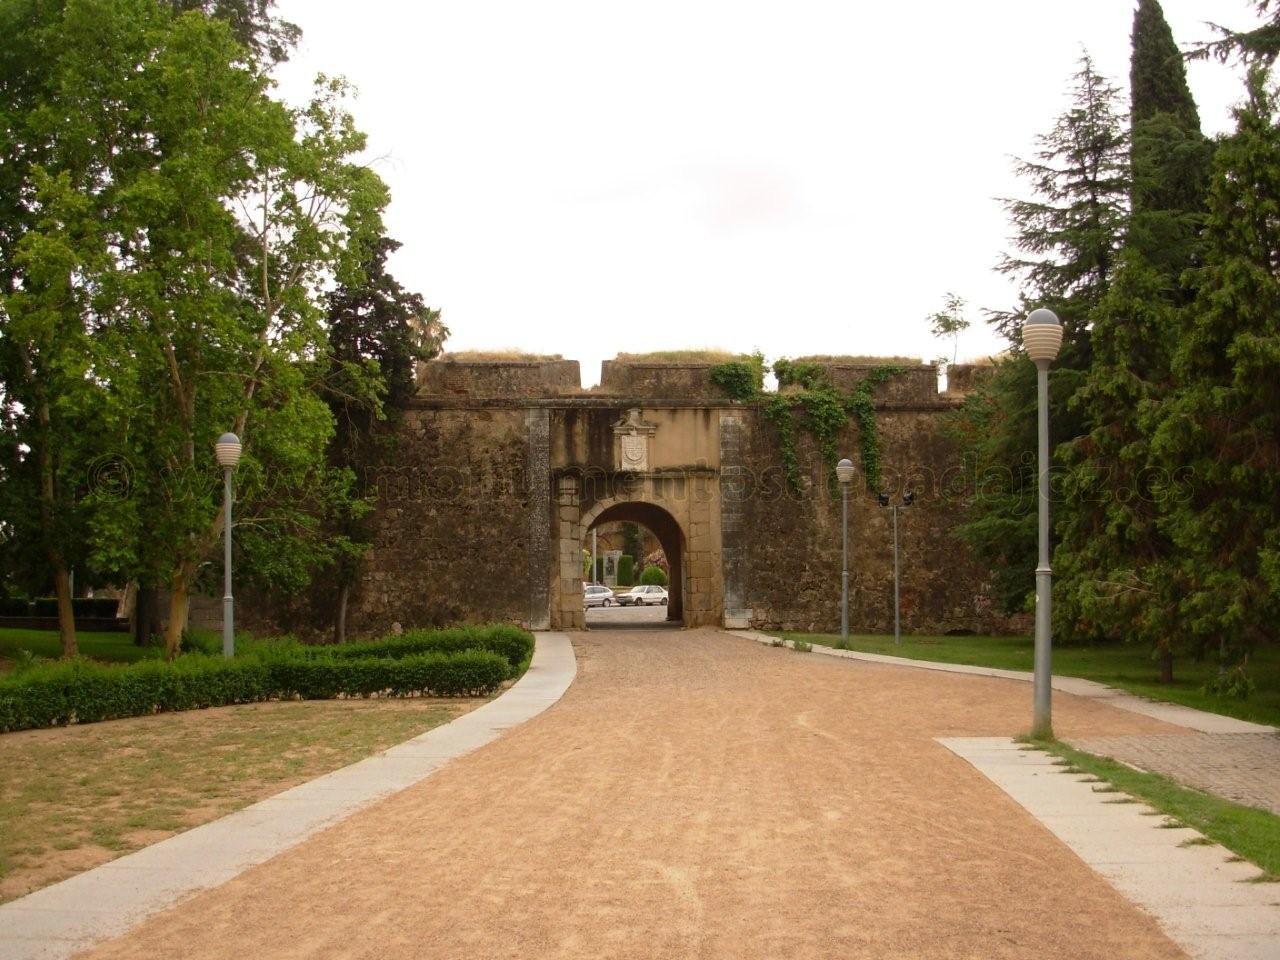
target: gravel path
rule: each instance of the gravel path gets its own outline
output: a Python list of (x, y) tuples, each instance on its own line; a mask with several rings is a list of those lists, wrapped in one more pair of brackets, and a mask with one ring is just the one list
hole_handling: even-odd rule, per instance
[[(1009, 736), (1026, 727), (1030, 692), (1022, 683), (835, 660), (770, 648), (712, 631), (625, 631), (578, 634), (579, 678), (560, 704), (496, 742), (223, 886), (196, 896), (89, 955), (96, 957), (271, 958), (659, 958), (1087, 958), (1171, 958), (1183, 956), (1149, 917), (1125, 900), (981, 774), (933, 740), (937, 736)], [(1156, 720), (1059, 695), (1054, 702), (1058, 734), (1079, 738), (1172, 731)]]

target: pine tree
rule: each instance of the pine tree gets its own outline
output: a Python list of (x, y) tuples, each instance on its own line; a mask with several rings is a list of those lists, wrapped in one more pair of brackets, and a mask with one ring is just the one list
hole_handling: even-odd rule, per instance
[(1064, 346), (1051, 380), (1051, 415), (1056, 439), (1080, 436), (1087, 424), (1068, 405), (1091, 358), (1088, 318), (1108, 289), (1125, 217), (1128, 192), (1128, 146), (1116, 88), (1098, 73), (1087, 54), (1071, 82), (1072, 104), (1039, 141), (1035, 159), (1018, 163), (1018, 172), (1031, 183), (1033, 198), (1005, 202), (1015, 229), (1016, 254), (1004, 256), (999, 268), (1022, 279), (1021, 304), (1016, 310), (989, 313), (991, 323), (1012, 343), (1013, 355), (999, 363), (983, 389), (970, 397), (953, 423), (976, 483), (960, 533), (993, 571), (993, 594), (1007, 612), (1023, 609), (1030, 597), (1036, 552), (1036, 404), (1034, 367), (1019, 353), (1020, 322), (1031, 307), (1045, 305), (1057, 311), (1065, 323)]
[(1167, 561), (1172, 548), (1157, 525), (1161, 507), (1151, 487), (1159, 479), (1152, 469), (1149, 435), (1142, 422), (1170, 391), (1169, 345), (1177, 339), (1183, 310), (1190, 297), (1181, 284), (1181, 275), (1198, 262), (1209, 153), (1181, 58), (1157, 0), (1142, 0), (1134, 18), (1132, 65), (1132, 185), (1130, 230), (1110, 289), (1092, 315), (1093, 360), (1072, 405), (1090, 425), (1089, 433), (1059, 448), (1060, 460), (1067, 466), (1056, 562), (1059, 630), (1066, 636), (1124, 638), (1151, 646), (1160, 654), (1162, 679), (1171, 682), (1175, 600), (1168, 595)]
[(1269, 65), (1280, 55), (1280, 3), (1275, 0), (1256, 0), (1255, 6), (1259, 15), (1266, 18), (1263, 23), (1252, 29), (1242, 31), (1220, 25), (1213, 25), (1220, 35), (1219, 40), (1199, 45), (1193, 52), (1193, 56), (1201, 59), (1212, 56), (1224, 61), (1237, 55), (1250, 62), (1258, 62)]
[(1242, 669), (1257, 643), (1280, 640), (1280, 279), (1277, 275), (1280, 252), (1280, 138), (1274, 93), (1267, 89), (1264, 69), (1256, 68), (1250, 74), (1248, 103), (1237, 111), (1237, 130), (1219, 148), (1209, 200), (1204, 267), (1198, 271), (1194, 317), (1179, 341), (1172, 365), (1180, 389), (1151, 419), (1154, 450), (1167, 478), (1159, 490), (1171, 507), (1161, 524), (1176, 547), (1175, 584), (1180, 596), (1180, 626), (1200, 648), (1218, 647), (1224, 658)]
[(997, 269), (1020, 279), (1022, 305), (1014, 311), (991, 311), (990, 318), (998, 332), (1017, 345), (1026, 304), (1053, 308), (1063, 321), (1067, 366), (1082, 365), (1088, 360), (1088, 314), (1107, 290), (1124, 223), (1129, 189), (1126, 137), (1117, 88), (1095, 70), (1092, 59), (1085, 53), (1071, 84), (1072, 105), (1060, 116), (1051, 131), (1039, 137), (1035, 159), (1018, 161), (1014, 170), (1033, 187), (1033, 199), (1006, 199), (1005, 206), (1016, 232), (1014, 240), (1018, 253), (1003, 256)]

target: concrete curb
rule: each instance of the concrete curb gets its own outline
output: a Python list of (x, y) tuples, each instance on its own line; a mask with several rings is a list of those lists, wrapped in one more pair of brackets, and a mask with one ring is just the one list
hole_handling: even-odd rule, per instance
[(1230, 852), (1187, 827), (1168, 827), (1153, 809), (1115, 792), (1096, 792), (1091, 781), (1066, 774), (1047, 752), (1023, 747), (1009, 738), (941, 738), (937, 741), (985, 775), (1129, 900), (1153, 915), (1166, 934), (1192, 957), (1201, 960), (1268, 960), (1280, 954), (1280, 895), (1275, 885), (1250, 883), (1260, 875), (1257, 866), (1234, 859)]
[[(1093, 681), (1079, 678), (1055, 676), (1052, 683), (1053, 690), (1076, 696), (1099, 700), (1119, 709), (1152, 717), (1173, 725), (1205, 733), (1277, 733), (1276, 728), (1207, 712), (1175, 704), (1149, 700)], [(893, 656), (838, 649), (814, 644), (812, 652), (841, 658), (889, 665), (1028, 682), (1034, 678), (1031, 672), (917, 660)], [(752, 630), (729, 630), (732, 635), (770, 645), (777, 643), (777, 638)], [(781, 641), (789, 647), (792, 641)]]
[(225, 817), (190, 830), (0, 906), (0, 960), (61, 960), (102, 940), (117, 936), (188, 895), (219, 885), (381, 799), (421, 781), (449, 762), (497, 739), (505, 731), (538, 715), (559, 700), (576, 676), (576, 659), (568, 636), (559, 632), (538, 634), (530, 668), (518, 682), (494, 700), (454, 720), (388, 750), (302, 784)]

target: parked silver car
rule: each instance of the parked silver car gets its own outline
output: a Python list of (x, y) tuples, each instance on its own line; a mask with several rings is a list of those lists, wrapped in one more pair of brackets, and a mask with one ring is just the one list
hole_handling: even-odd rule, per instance
[(634, 605), (638, 606), (645, 605), (664, 605), (668, 603), (668, 591), (663, 587), (655, 585), (640, 585), (632, 588), (628, 591), (617, 596), (616, 601), (623, 606)]
[(616, 602), (613, 591), (609, 587), (598, 584), (585, 584), (583, 590), (585, 608), (611, 606)]

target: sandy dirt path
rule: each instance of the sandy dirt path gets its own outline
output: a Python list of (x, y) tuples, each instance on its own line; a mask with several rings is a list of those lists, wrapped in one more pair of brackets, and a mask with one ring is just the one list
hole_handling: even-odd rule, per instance
[[(1155, 925), (974, 769), (933, 741), (939, 735), (1016, 735), (1029, 721), (1030, 687), (1022, 683), (843, 661), (767, 647), (712, 631), (626, 631), (578, 634), (579, 677), (560, 704), (496, 742), (215, 890), (200, 894), (88, 955), (109, 958), (515, 958), (815, 958), (1170, 958), (1184, 956)], [(1054, 717), (1061, 737), (1172, 731), (1158, 721), (1059, 694)]]

